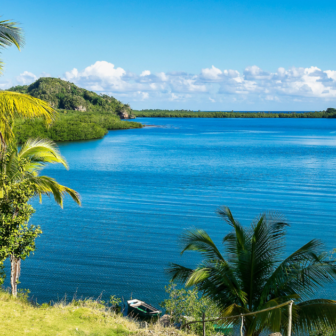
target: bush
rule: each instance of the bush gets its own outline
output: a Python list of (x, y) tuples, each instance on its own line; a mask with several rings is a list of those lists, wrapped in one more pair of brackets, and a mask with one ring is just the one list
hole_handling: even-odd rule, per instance
[(108, 114), (90, 113), (63, 110), (59, 115), (56, 121), (48, 128), (42, 120), (25, 119), (16, 120), (14, 131), (18, 143), (23, 143), (29, 138), (49, 138), (55, 141), (72, 141), (96, 139), (101, 138), (106, 134), (108, 130), (112, 130), (136, 128), (140, 128), (142, 127), (141, 123), (122, 121), (115, 115)]
[[(166, 288), (166, 291), (169, 295), (169, 299), (165, 300), (159, 305), (166, 310), (166, 313), (170, 315), (173, 323), (178, 324), (183, 324), (194, 320), (198, 322), (202, 320), (203, 311), (205, 314), (205, 319), (213, 319), (220, 316), (220, 310), (212, 300), (206, 297), (200, 295), (200, 294), (196, 288), (188, 290), (184, 288), (178, 289), (176, 283), (171, 282)], [(190, 324), (190, 330), (202, 336), (203, 328), (202, 323)], [(206, 323), (206, 335), (216, 334), (215, 328), (213, 323)]]

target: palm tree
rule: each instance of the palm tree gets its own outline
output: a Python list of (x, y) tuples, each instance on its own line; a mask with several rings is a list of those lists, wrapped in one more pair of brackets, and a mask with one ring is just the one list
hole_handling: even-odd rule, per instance
[[(31, 118), (42, 117), (48, 125), (55, 119), (56, 111), (45, 102), (41, 100), (28, 95), (15, 92), (5, 91), (0, 91), (0, 144), (2, 148), (6, 146), (6, 144), (12, 140), (13, 136), (13, 132), (12, 130), (15, 117)], [(14, 22), (7, 20), (2, 20), (0, 23), (0, 48), (4, 48), (9, 46), (14, 45), (20, 50), (24, 43), (23, 33), (21, 28)], [(2, 73), (3, 67), (3, 62), (0, 61), (0, 74)]]
[[(285, 246), (284, 240), (288, 224), (277, 214), (263, 213), (252, 222), (251, 228), (245, 228), (234, 218), (229, 208), (222, 207), (217, 211), (221, 218), (232, 227), (232, 231), (223, 237), (223, 245), (224, 255), (205, 231), (199, 229), (189, 230), (182, 235), (182, 255), (186, 251), (196, 251), (202, 255), (204, 259), (194, 270), (177, 264), (171, 264), (169, 272), (173, 280), (177, 279), (184, 282), (186, 286), (197, 286), (200, 291), (215, 301), (222, 310), (223, 316), (232, 316), (261, 310), (273, 307), (290, 300), (294, 300), (293, 311), (293, 328), (297, 331), (312, 331), (322, 325), (336, 330), (336, 301), (324, 299), (311, 299), (324, 284), (331, 283), (336, 277), (336, 265), (334, 259), (330, 259), (326, 253), (321, 253), (324, 244), (317, 240), (312, 240), (303, 246), (282, 261)], [(280, 308), (268, 312), (247, 317), (244, 321), (244, 335), (249, 336), (257, 336), (264, 330), (271, 330), (277, 332), (286, 332), (288, 317), (287, 308)]]
[[(29, 139), (22, 146), (20, 150), (13, 146), (7, 148), (6, 153), (6, 159), (0, 169), (1, 175), (6, 177), (6, 182), (12, 184), (29, 183), (33, 191), (33, 196), (38, 196), (42, 202), (42, 195), (53, 195), (56, 203), (63, 207), (63, 199), (67, 193), (79, 206), (81, 203), (79, 194), (75, 191), (58, 183), (55, 179), (47, 176), (39, 175), (42, 169), (48, 164), (55, 164), (59, 163), (68, 169), (67, 163), (65, 159), (60, 153), (54, 142), (48, 139)], [(15, 297), (17, 293), (17, 284), (20, 271), (20, 266), (21, 260), (12, 254), (11, 257), (11, 279), (12, 293)], [(6, 190), (6, 186), (3, 185), (1, 189)]]

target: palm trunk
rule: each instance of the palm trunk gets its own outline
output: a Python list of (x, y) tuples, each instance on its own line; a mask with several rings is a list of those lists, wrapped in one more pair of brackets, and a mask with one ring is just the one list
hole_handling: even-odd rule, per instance
[(12, 254), (10, 258), (11, 264), (11, 285), (12, 295), (15, 297), (17, 297), (17, 290), (18, 280), (20, 275), (21, 265), (21, 259), (19, 258), (17, 258)]

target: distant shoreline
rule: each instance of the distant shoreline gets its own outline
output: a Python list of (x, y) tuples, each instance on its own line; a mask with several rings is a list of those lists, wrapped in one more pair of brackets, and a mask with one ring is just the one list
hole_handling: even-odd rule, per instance
[(140, 110), (142, 111), (133, 110), (134, 115), (139, 118), (204, 118), (336, 118), (336, 109), (332, 108), (328, 108), (326, 111), (314, 112), (232, 112), (197, 112), (181, 110)]

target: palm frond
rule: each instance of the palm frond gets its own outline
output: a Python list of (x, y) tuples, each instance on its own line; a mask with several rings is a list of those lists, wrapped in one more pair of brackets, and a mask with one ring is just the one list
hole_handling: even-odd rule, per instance
[(336, 271), (335, 260), (329, 260), (325, 254), (321, 253), (321, 248), (323, 247), (323, 243), (318, 240), (312, 240), (293, 253), (282, 262), (278, 266), (266, 281), (260, 298), (261, 302), (268, 299), (267, 298), (271, 292), (276, 296), (283, 295), (298, 294), (301, 298), (306, 298), (315, 293), (317, 289), (322, 287), (326, 283), (333, 281), (336, 277)]
[(24, 40), (23, 33), (22, 29), (18, 26), (16, 22), (13, 22), (9, 20), (1, 20), (0, 23), (0, 47), (4, 47), (11, 46), (13, 43), (20, 51), (20, 49), (24, 44)]
[(171, 262), (167, 270), (166, 271), (170, 276), (172, 281), (177, 280), (179, 280), (183, 282), (183, 283), (186, 282), (190, 275), (192, 274), (193, 270), (190, 268), (185, 267)]
[(249, 237), (244, 229), (239, 222), (235, 220), (229, 208), (224, 205), (217, 210), (217, 214), (228, 224), (234, 228), (234, 233), (230, 233), (223, 238), (223, 244), (227, 244), (227, 249), (230, 254), (235, 255), (241, 251), (246, 249), (246, 243)]
[(208, 234), (204, 230), (196, 229), (194, 230), (190, 230), (182, 234), (181, 242), (183, 247), (181, 254), (182, 254), (186, 251), (195, 251), (199, 252), (205, 256), (206, 258), (224, 260), (224, 259), (217, 247)]
[[(7, 20), (1, 20), (0, 23), (0, 48), (4, 48), (9, 46), (14, 45), (20, 50), (24, 43), (23, 30), (19, 27), (18, 27), (17, 23)], [(3, 67), (4, 63), (0, 61), (0, 74), (2, 74)]]
[(250, 310), (254, 306), (259, 306), (259, 302), (258, 300), (263, 289), (265, 282), (269, 277), (269, 275), (275, 268), (282, 253), (284, 246), (285, 227), (289, 225), (286, 223), (276, 215), (269, 213), (264, 213), (257, 217), (252, 224), (252, 234), (250, 238), (250, 244), (247, 245), (247, 252), (240, 257), (240, 261), (241, 277), (244, 282), (246, 291), (249, 293), (249, 302)]
[(198, 284), (209, 278), (210, 274), (210, 270), (207, 268), (198, 268), (191, 273), (185, 284), (187, 288), (188, 287), (193, 286)]
[(42, 100), (33, 97), (29, 95), (8, 91), (0, 91), (0, 131), (6, 142), (10, 142), (13, 137), (13, 133), (12, 128), (15, 117), (29, 118), (33, 118), (40, 117), (44, 119), (48, 125), (54, 120), (56, 116), (56, 112), (49, 104)]
[(42, 139), (36, 138), (34, 139), (28, 139), (22, 146), (19, 152), (19, 157), (24, 159), (28, 159), (31, 164), (31, 168), (27, 170), (39, 170), (44, 167), (45, 164), (50, 163), (54, 164), (57, 163), (61, 163), (68, 170), (68, 165), (65, 158), (61, 154), (55, 142), (49, 139)]
[(320, 327), (324, 327), (331, 328), (336, 332), (336, 301), (332, 300), (322, 299), (316, 299), (303, 302), (296, 305), (297, 315), (293, 320), (293, 329), (303, 331), (314, 331)]
[(72, 189), (65, 186), (61, 185), (56, 181), (52, 178), (47, 176), (29, 176), (31, 177), (26, 179), (33, 183), (33, 185), (36, 195), (40, 197), (40, 201), (43, 194), (48, 195), (48, 196), (52, 194), (57, 204), (59, 204), (63, 209), (63, 200), (65, 195), (67, 194), (79, 205), (81, 205), (80, 195)]
[(206, 295), (212, 298), (220, 307), (225, 308), (229, 302), (234, 302), (242, 306), (242, 307), (246, 307), (247, 298), (247, 294), (241, 287), (241, 282), (237, 279), (237, 275), (235, 271), (235, 268), (225, 261), (211, 260), (207, 260), (200, 265), (198, 269), (205, 268), (207, 271), (208, 277), (198, 283), (194, 284)]

